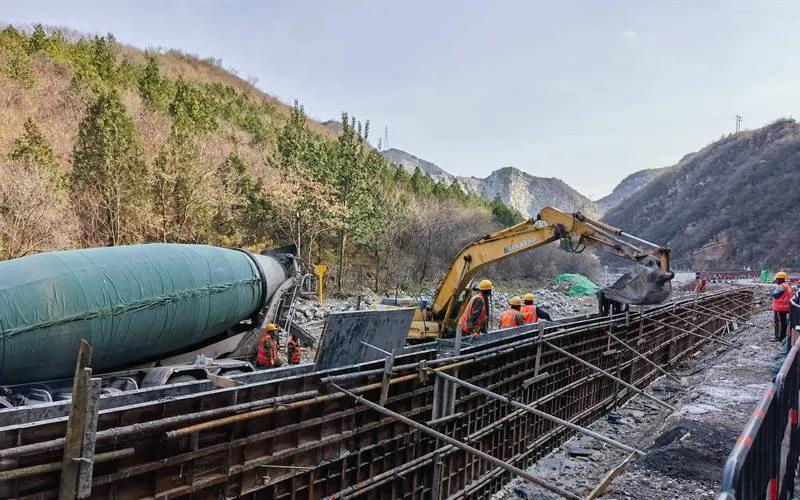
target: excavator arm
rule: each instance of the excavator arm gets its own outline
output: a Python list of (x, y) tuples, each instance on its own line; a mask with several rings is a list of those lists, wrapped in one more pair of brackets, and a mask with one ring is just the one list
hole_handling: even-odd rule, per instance
[(549, 207), (541, 210), (537, 217), (478, 239), (460, 251), (449, 268), (431, 304), (429, 319), (437, 324), (439, 331), (449, 331), (453, 329), (469, 298), (461, 296), (477, 273), (487, 265), (559, 240), (564, 250), (577, 253), (588, 247), (593, 247), (607, 253), (632, 260), (645, 266), (649, 275), (644, 278), (639, 275), (627, 279), (647, 284), (637, 287), (634, 291), (626, 290), (627, 303), (638, 304), (661, 303), (669, 294), (669, 281), (673, 277), (669, 262), (669, 250), (623, 232), (619, 229), (577, 213), (568, 214)]

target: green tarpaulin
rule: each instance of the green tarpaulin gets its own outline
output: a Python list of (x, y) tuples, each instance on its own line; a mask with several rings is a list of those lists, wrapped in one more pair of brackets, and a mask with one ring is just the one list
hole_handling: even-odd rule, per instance
[(256, 311), (261, 303), (262, 285), (255, 263), (243, 252), (200, 245), (152, 244), (46, 253), (0, 262), (0, 384), (68, 377), (72, 375), (80, 339), (85, 339), (93, 346), (92, 368), (99, 371), (149, 360), (203, 341), (224, 332)]
[(590, 280), (584, 276), (579, 274), (574, 274), (566, 273), (558, 276), (555, 281), (560, 284), (565, 283), (569, 284), (570, 286), (566, 294), (571, 297), (580, 296), (585, 296), (594, 295), (600, 288)]

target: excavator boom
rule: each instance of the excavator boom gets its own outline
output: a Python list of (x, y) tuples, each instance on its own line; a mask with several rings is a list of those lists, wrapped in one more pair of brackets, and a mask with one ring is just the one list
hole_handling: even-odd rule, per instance
[(425, 338), (429, 330), (438, 336), (439, 332), (452, 331), (469, 298), (469, 284), (478, 272), (487, 265), (559, 240), (564, 250), (571, 252), (579, 252), (590, 246), (610, 254), (629, 259), (639, 264), (641, 269), (634, 275), (629, 273), (611, 287), (606, 296), (613, 300), (629, 304), (655, 304), (663, 302), (670, 294), (670, 281), (674, 275), (670, 270), (669, 249), (654, 244), (579, 213), (565, 213), (550, 207), (541, 210), (537, 217), (480, 238), (462, 249), (451, 264), (434, 298), (426, 319), (420, 324), (412, 325), (411, 338)]

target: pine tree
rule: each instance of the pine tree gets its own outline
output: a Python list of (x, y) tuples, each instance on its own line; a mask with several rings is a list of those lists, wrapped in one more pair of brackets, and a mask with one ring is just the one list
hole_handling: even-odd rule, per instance
[(345, 219), (338, 240), (337, 290), (342, 291), (345, 264), (345, 253), (348, 237), (361, 235), (369, 225), (370, 216), (372, 211), (370, 189), (373, 179), (383, 161), (381, 156), (371, 148), (367, 142), (369, 131), (369, 122), (363, 125), (343, 112), (342, 119), (342, 132), (338, 139), (336, 160), (333, 164), (331, 181), (339, 196), (339, 205), (343, 208)]
[(180, 80), (176, 86), (175, 95), (169, 107), (169, 111), (174, 119), (175, 125), (178, 129), (191, 133), (212, 132), (216, 130), (217, 124), (212, 103), (199, 89)]
[(133, 221), (142, 202), (147, 173), (137, 131), (117, 93), (112, 91), (101, 95), (89, 109), (79, 128), (78, 138), (73, 152), (72, 191), (80, 208), (84, 237), (90, 240), (98, 240), (108, 245), (116, 245), (137, 239), (133, 233)]
[(156, 109), (162, 110), (166, 109), (167, 98), (167, 83), (161, 78), (158, 60), (151, 54), (147, 54), (147, 63), (138, 80), (138, 87), (139, 93), (143, 100)]
[(23, 134), (14, 141), (9, 158), (15, 161), (21, 161), (31, 165), (34, 165), (45, 170), (55, 178), (59, 176), (57, 165), (52, 148), (47, 139), (43, 136), (31, 117), (25, 120)]
[(524, 216), (519, 211), (506, 205), (502, 200), (498, 194), (489, 205), (494, 219), (499, 223), (507, 227), (520, 223), (524, 220)]

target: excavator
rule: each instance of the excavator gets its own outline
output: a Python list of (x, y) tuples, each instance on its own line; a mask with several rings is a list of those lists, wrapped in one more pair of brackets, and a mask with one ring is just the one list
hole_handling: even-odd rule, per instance
[(408, 336), (409, 341), (424, 341), (452, 335), (459, 319), (470, 299), (472, 291), (470, 285), (474, 277), (487, 265), (559, 240), (562, 249), (572, 253), (579, 253), (589, 246), (609, 254), (628, 259), (636, 263), (637, 270), (624, 275), (612, 285), (597, 292), (601, 304), (628, 305), (645, 305), (660, 304), (670, 296), (673, 274), (670, 270), (669, 249), (660, 246), (626, 233), (619, 229), (588, 217), (580, 213), (565, 213), (547, 206), (534, 218), (479, 238), (461, 250), (451, 264), (430, 304), (420, 304), (413, 318)]

